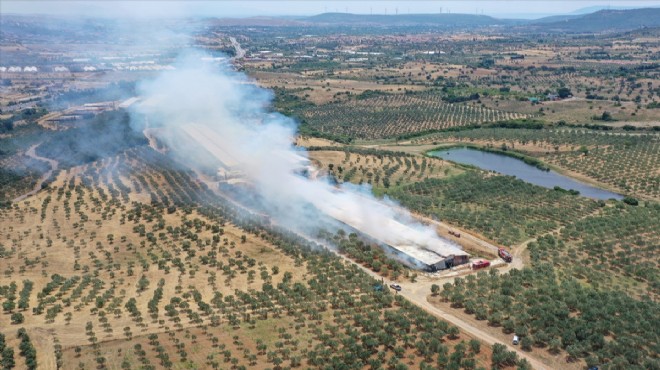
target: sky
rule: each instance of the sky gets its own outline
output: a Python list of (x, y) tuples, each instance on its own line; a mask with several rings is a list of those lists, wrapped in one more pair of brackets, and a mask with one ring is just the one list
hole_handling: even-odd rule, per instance
[(237, 1), (227, 0), (181, 1), (172, 0), (166, 1), (151, 0), (141, 1), (106, 0), (96, 1), (49, 1), (3, 0), (0, 4), (0, 14), (10, 13), (64, 15), (98, 17), (124, 17), (147, 18), (190, 16), (231, 17), (272, 16), (295, 16), (312, 15), (328, 12), (344, 12), (365, 14), (450, 13), (484, 14), (499, 17), (508, 17), (529, 18), (557, 14), (568, 14), (580, 9), (597, 6), (626, 7), (660, 7), (660, 0), (572, 0), (527, 0), (509, 1), (503, 0), (421, 1), (414, 0), (364, 1), (349, 0), (337, 1), (307, 0), (287, 1), (271, 0)]

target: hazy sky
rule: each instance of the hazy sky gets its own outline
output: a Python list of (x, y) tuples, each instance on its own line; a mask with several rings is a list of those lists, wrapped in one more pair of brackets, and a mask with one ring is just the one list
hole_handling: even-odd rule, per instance
[(252, 1), (209, 0), (205, 1), (123, 1), (119, 0), (91, 1), (49, 1), (3, 0), (0, 4), (0, 13), (18, 13), (99, 16), (165, 17), (188, 16), (236, 17), (256, 16), (311, 15), (327, 12), (339, 12), (385, 14), (428, 13), (449, 12), (454, 13), (483, 14), (497, 16), (511, 16), (516, 14), (522, 17), (531, 17), (535, 15), (564, 14), (583, 8), (598, 6), (627, 7), (660, 7), (660, 0), (623, 0), (603, 1), (587, 0), (583, 1), (547, 0), (490, 1), (486, 0), (446, 1), (409, 1), (401, 0), (379, 1), (356, 1), (352, 0), (336, 1), (307, 0), (289, 1), (270, 0)]

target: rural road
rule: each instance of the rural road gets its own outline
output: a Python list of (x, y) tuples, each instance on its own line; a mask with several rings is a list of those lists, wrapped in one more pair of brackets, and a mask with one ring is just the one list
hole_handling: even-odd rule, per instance
[(13, 198), (13, 202), (18, 202), (24, 199), (37, 193), (41, 189), (44, 182), (50, 178), (53, 173), (59, 166), (59, 162), (55, 160), (43, 157), (38, 156), (36, 153), (36, 148), (42, 143), (38, 143), (30, 147), (25, 153), (25, 155), (34, 159), (47, 162), (50, 164), (50, 170), (43, 174), (37, 182), (32, 190), (14, 199)]
[(504, 343), (499, 339), (463, 320), (439, 308), (428, 302), (427, 297), (430, 292), (430, 284), (402, 283), (402, 290), (399, 294), (435, 316), (452, 324), (458, 327), (463, 331), (477, 338), (491, 346), (496, 343), (500, 343), (506, 345), (508, 349), (516, 352), (520, 358), (525, 358), (531, 364), (533, 368), (542, 370), (551, 368), (531, 356), (508, 343)]
[[(518, 348), (497, 338), (475, 326), (452, 314), (430, 303), (427, 299), (431, 291), (431, 284), (437, 284), (441, 286), (444, 282), (453, 282), (453, 277), (446, 279), (439, 278), (429, 279), (423, 279), (426, 281), (408, 282), (397, 282), (403, 289), (398, 293), (427, 312), (458, 327), (464, 332), (478, 339), (491, 346), (496, 343), (504, 344), (508, 350), (514, 351), (519, 357), (527, 360), (534, 369), (541, 370), (550, 370), (551, 368)], [(337, 254), (341, 257), (359, 267), (368, 274), (378, 280), (382, 280), (381, 276), (365, 267), (356, 263), (347, 257), (340, 254)], [(523, 264), (519, 253), (513, 261), (519, 260), (518, 267), (508, 263), (503, 271), (507, 271), (513, 268), (521, 268)]]

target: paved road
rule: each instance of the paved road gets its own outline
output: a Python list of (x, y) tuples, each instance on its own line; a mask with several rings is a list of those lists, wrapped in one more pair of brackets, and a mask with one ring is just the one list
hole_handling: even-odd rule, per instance
[(240, 44), (234, 37), (231, 37), (229, 38), (232, 45), (235, 49), (236, 54), (235, 55), (233, 59), (240, 59), (244, 57), (245, 55), (245, 50), (243, 49), (242, 48)]

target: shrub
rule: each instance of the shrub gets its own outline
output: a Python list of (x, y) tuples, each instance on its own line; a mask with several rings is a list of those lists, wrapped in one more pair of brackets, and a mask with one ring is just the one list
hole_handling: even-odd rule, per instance
[(635, 206), (637, 206), (639, 203), (639, 201), (635, 198), (629, 196), (625, 196), (627, 197), (624, 197), (623, 202), (630, 205)]
[(20, 324), (24, 322), (24, 317), (22, 313), (20, 313), (16, 312), (11, 315), (11, 323), (15, 325), (18, 324)]

